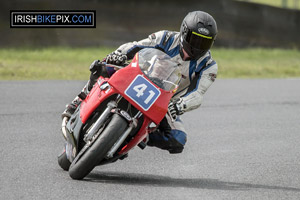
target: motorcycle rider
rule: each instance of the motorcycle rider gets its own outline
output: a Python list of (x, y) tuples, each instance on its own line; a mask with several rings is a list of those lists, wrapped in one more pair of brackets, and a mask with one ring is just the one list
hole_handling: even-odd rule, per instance
[[(182, 79), (176, 93), (169, 104), (169, 112), (161, 122), (157, 130), (149, 134), (147, 145), (156, 147), (167, 150), (171, 153), (182, 153), (186, 140), (186, 131), (184, 130), (183, 123), (180, 119), (179, 115), (197, 108), (201, 105), (204, 94), (210, 86), (215, 80), (218, 68), (216, 63), (212, 58), (210, 50), (217, 35), (217, 26), (213, 17), (207, 13), (202, 11), (194, 11), (187, 14), (182, 23), (180, 28), (180, 32), (168, 31), (159, 31), (152, 34), (147, 38), (137, 42), (131, 42), (121, 45), (118, 49), (107, 56), (105, 60), (109, 64), (124, 65), (125, 61), (132, 59), (137, 52), (144, 48), (156, 48), (162, 50), (172, 58), (180, 67), (182, 74)], [(101, 75), (107, 77), (111, 76), (116, 70), (104, 67), (98, 59), (91, 64), (90, 68), (91, 74), (90, 79), (82, 91), (81, 95), (86, 95), (92, 88), (97, 79)], [(82, 99), (79, 94), (67, 108), (63, 113), (61, 117), (69, 117), (72, 115)]]

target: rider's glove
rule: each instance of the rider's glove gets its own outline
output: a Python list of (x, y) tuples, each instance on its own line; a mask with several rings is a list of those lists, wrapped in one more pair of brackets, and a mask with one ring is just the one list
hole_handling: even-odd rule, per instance
[(173, 119), (176, 119), (177, 117), (177, 115), (182, 115), (184, 112), (185, 107), (186, 107), (182, 99), (180, 99), (182, 98), (178, 99), (174, 101), (170, 101), (169, 106), (168, 104), (168, 108), (169, 112)]
[(127, 59), (127, 56), (126, 55), (121, 53), (121, 51), (117, 50), (113, 52), (106, 57), (106, 62), (109, 64), (113, 64), (121, 66), (125, 66), (124, 65)]
[(92, 62), (89, 69), (90, 69), (91, 73), (96, 73), (102, 70), (102, 64), (100, 60), (96, 60)]
[[(87, 88), (88, 92), (90, 91), (100, 75), (102, 75), (102, 69), (103, 63), (99, 60), (95, 60), (95, 62), (94, 60), (90, 66), (90, 72), (91, 72), (90, 76), (90, 80), (89, 80)], [(85, 99), (84, 94), (83, 94), (84, 95), (79, 98), (84, 99)], [(79, 94), (81, 95), (83, 93)]]

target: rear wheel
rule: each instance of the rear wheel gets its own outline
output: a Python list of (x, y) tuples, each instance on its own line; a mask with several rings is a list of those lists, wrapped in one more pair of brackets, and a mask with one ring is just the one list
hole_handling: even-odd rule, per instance
[(126, 129), (128, 124), (126, 120), (122, 117), (117, 114), (114, 114), (111, 120), (97, 139), (89, 145), (88, 144), (83, 147), (72, 163), (69, 169), (69, 174), (71, 178), (79, 180), (82, 179), (92, 171), (95, 166), (97, 166), (100, 161), (104, 159), (107, 153), (124, 132)]
[(71, 163), (67, 158), (66, 154), (65, 149), (64, 150), (58, 157), (58, 163), (61, 168), (66, 171), (68, 171), (71, 164)]

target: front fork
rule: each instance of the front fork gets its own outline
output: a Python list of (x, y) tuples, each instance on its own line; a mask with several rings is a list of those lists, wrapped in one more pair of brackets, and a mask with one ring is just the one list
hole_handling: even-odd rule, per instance
[(129, 123), (129, 125), (128, 127), (122, 135), (113, 146), (110, 151), (109, 150), (105, 158), (112, 158), (113, 156), (125, 140), (129, 134), (130, 134), (133, 129), (137, 127), (137, 122), (138, 122), (137, 118), (141, 117), (142, 113), (139, 111), (132, 119), (128, 113), (122, 110), (120, 111), (120, 115), (124, 117)]
[(107, 107), (91, 128), (85, 136), (84, 139), (85, 143), (86, 142), (90, 141), (100, 128), (106, 120), (110, 114), (112, 110), (112, 109), (117, 107), (117, 103), (114, 101), (112, 101), (108, 103)]
[[(125, 119), (128, 121), (129, 125), (128, 127), (122, 135), (108, 152), (106, 156), (107, 159), (112, 158), (113, 156), (128, 136), (131, 132), (133, 129), (137, 127), (138, 117), (139, 119), (142, 115), (142, 114), (139, 110), (137, 113), (133, 118), (126, 112), (123, 110), (118, 111), (119, 116), (120, 115)], [(93, 140), (93, 138), (104, 123), (108, 118), (109, 116), (117, 106), (118, 102), (121, 100), (122, 96), (118, 95), (115, 101), (112, 101), (108, 103), (107, 107), (96, 121), (94, 124), (87, 133), (84, 138), (84, 141), (87, 143)]]

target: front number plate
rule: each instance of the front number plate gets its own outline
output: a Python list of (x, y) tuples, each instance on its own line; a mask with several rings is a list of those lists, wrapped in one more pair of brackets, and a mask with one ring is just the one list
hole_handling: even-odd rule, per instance
[(131, 83), (127, 89), (125, 90), (125, 94), (137, 104), (144, 110), (146, 111), (150, 108), (160, 95), (161, 94), (160, 90), (156, 88), (153, 84), (141, 75), (138, 75)]

